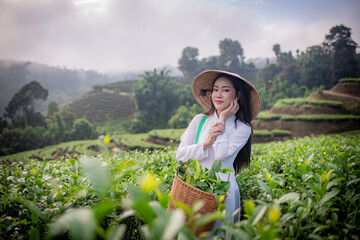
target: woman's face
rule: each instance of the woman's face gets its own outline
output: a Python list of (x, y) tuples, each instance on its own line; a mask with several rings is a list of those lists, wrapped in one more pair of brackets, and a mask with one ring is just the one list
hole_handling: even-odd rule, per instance
[(231, 102), (235, 99), (236, 93), (236, 91), (231, 81), (225, 77), (220, 77), (215, 81), (211, 97), (212, 97), (212, 101), (218, 113), (222, 112), (224, 110), (230, 106)]

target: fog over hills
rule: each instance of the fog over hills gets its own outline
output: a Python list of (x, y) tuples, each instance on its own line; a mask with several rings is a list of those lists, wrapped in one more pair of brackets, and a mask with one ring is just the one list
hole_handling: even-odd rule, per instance
[(13, 96), (17, 92), (26, 84), (34, 80), (39, 82), (43, 87), (47, 89), (49, 93), (47, 101), (36, 107), (38, 111), (46, 109), (47, 105), (50, 101), (56, 101), (59, 105), (66, 102), (70, 101), (76, 97), (90, 91), (95, 84), (103, 84), (123, 80), (127, 76), (119, 77), (120, 76), (102, 74), (92, 70), (72, 69), (68, 69), (64, 67), (56, 67), (30, 62), (20, 62), (4, 60), (0, 60), (0, 112), (1, 116), (5, 112), (5, 108)]
[[(37, 106), (37, 110), (41, 111), (46, 109), (48, 104), (52, 101), (56, 101), (60, 105), (70, 101), (92, 90), (93, 86), (97, 84), (105, 84), (119, 81), (139, 79), (140, 75), (147, 71), (153, 71), (150, 69), (141, 71), (115, 72), (101, 73), (94, 70), (75, 69), (71, 69), (64, 66), (53, 66), (32, 62), (24, 62), (0, 59), (0, 115), (3, 115), (6, 107), (13, 96), (26, 84), (34, 80), (39, 82), (43, 87), (47, 89), (49, 93), (47, 101), (42, 103)], [(276, 60), (274, 59), (254, 58), (256, 59), (249, 59), (245, 62), (253, 62), (257, 68), (263, 67), (267, 62), (272, 63)], [(176, 67), (167, 65), (159, 69), (166, 69), (170, 71), (170, 75), (174, 77), (182, 77), (182, 72)]]

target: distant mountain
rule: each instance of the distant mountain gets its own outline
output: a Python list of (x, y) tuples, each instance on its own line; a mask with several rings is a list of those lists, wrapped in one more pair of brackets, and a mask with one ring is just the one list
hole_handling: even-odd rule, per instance
[(111, 75), (99, 73), (100, 72), (78, 69), (69, 69), (62, 67), (56, 67), (30, 62), (21, 62), (5, 60), (0, 60), (0, 115), (3, 115), (6, 107), (13, 96), (17, 92), (27, 83), (34, 80), (38, 81), (42, 86), (48, 90), (49, 94), (47, 101), (38, 106), (36, 110), (40, 111), (45, 110), (50, 101), (55, 101), (60, 105), (70, 101), (92, 90), (94, 84), (103, 84), (125, 80), (125, 74), (119, 74), (121, 73)]

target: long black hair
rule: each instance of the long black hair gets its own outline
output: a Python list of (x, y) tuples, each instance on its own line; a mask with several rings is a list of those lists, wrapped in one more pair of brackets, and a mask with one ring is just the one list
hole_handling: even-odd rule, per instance
[[(239, 109), (235, 115), (235, 126), (237, 126), (237, 120), (241, 121), (252, 128), (251, 121), (252, 120), (251, 116), (250, 101), (249, 103), (250, 95), (250, 91), (252, 91), (251, 87), (243, 81), (236, 77), (222, 73), (215, 79), (212, 85), (214, 85), (215, 81), (220, 78), (224, 77), (230, 80), (235, 88), (236, 94), (238, 98)], [(243, 168), (247, 168), (250, 164), (251, 146), (251, 134), (248, 140), (244, 146), (237, 155), (233, 164), (234, 169), (236, 174)], [(212, 108), (205, 114), (211, 114), (215, 112), (215, 108), (211, 100)]]

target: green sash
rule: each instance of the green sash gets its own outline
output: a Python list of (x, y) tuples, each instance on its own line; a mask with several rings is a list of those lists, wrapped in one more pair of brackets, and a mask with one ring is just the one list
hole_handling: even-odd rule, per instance
[(198, 142), (201, 130), (208, 116), (209, 115), (204, 115), (200, 123), (198, 128), (197, 133), (195, 140), (195, 144), (199, 143)]

